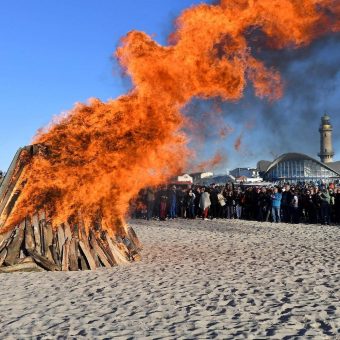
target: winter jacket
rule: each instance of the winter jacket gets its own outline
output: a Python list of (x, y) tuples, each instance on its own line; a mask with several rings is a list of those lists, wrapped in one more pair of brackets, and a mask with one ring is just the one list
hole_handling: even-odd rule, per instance
[(211, 204), (210, 198), (210, 194), (207, 192), (203, 192), (201, 195), (199, 205), (200, 208), (204, 210), (207, 208), (209, 208)]

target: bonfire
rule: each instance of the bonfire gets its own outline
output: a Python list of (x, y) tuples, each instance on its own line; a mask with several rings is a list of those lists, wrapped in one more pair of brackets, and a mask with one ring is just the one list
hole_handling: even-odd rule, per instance
[(14, 227), (7, 231), (6, 223), (26, 183), (24, 179), (25, 167), (31, 162), (33, 157), (46, 156), (47, 150), (41, 145), (34, 145), (19, 149), (1, 185), (0, 196), (0, 229), (3, 233), (0, 237), (0, 272), (29, 271), (39, 271), (43, 270), (60, 271), (94, 270), (100, 267), (111, 267), (117, 265), (123, 265), (140, 259), (141, 244), (132, 228), (124, 224), (117, 225), (113, 234), (111, 228), (104, 227), (105, 221), (99, 212), (94, 220), (87, 226), (81, 216), (72, 216), (65, 222), (55, 226), (44, 207), (37, 207), (36, 213), (27, 216)]
[[(176, 20), (174, 32), (169, 36), (169, 46), (161, 46), (144, 32), (131, 31), (121, 41), (115, 55), (126, 75), (131, 77), (132, 88), (127, 94), (105, 103), (97, 99), (90, 100), (88, 104), (77, 104), (73, 110), (58, 118), (34, 137), (33, 145), (20, 151), (1, 187), (1, 231), (4, 235), (0, 247), (0, 264), (8, 267), (36, 265), (49, 270), (93, 269), (99, 266), (106, 267), (139, 259), (140, 244), (134, 233), (126, 224), (126, 216), (130, 202), (142, 188), (160, 185), (187, 167), (186, 161), (192, 153), (188, 146), (190, 140), (184, 128), (191, 124), (183, 114), (187, 105), (194, 98), (203, 99), (216, 98), (220, 101), (236, 101), (241, 99), (248, 83), (252, 84), (255, 95), (275, 100), (282, 96), (283, 88), (280, 73), (260, 60), (262, 51), (290, 49), (305, 47), (317, 38), (340, 30), (340, 1), (329, 0), (222, 0), (214, 4), (201, 4), (185, 10)], [(241, 144), (240, 138), (234, 145), (237, 150)]]

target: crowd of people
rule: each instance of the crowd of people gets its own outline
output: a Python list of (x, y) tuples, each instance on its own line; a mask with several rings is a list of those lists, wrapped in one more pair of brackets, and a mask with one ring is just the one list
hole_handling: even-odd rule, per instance
[(157, 189), (149, 188), (142, 191), (132, 207), (132, 216), (138, 218), (167, 220), (165, 219), (186, 218), (190, 219), (201, 218), (205, 220), (214, 219), (241, 219), (272, 222), (323, 224), (340, 224), (340, 188), (336, 188), (332, 185), (323, 185), (319, 186), (303, 184), (293, 185), (286, 184), (281, 186), (264, 187), (254, 186), (235, 186), (230, 182), (223, 186), (218, 186), (214, 184), (207, 186), (192, 186), (188, 188), (178, 188), (174, 185)]

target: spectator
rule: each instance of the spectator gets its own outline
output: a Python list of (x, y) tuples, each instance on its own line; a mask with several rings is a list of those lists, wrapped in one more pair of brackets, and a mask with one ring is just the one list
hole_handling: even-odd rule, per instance
[(320, 193), (321, 205), (320, 209), (321, 215), (321, 223), (324, 224), (330, 224), (330, 196), (328, 190), (324, 188)]
[(217, 196), (219, 204), (219, 218), (224, 218), (226, 214), (226, 206), (225, 197), (223, 195), (223, 190), (220, 192), (219, 192)]
[(202, 211), (202, 219), (206, 220), (208, 219), (209, 207), (211, 206), (210, 195), (203, 186), (199, 204), (199, 205)]
[(277, 187), (275, 187), (272, 195), (271, 196), (272, 215), (272, 218), (274, 223), (278, 223), (281, 222), (281, 207), (282, 193), (279, 192)]
[(290, 213), (291, 211), (290, 218), (290, 222), (296, 224), (298, 224), (300, 219), (299, 212), (299, 200), (298, 193), (296, 192), (294, 187), (293, 186), (290, 190), (291, 193), (290, 198), (291, 196), (290, 209)]
[(154, 208), (155, 196), (154, 190), (152, 188), (148, 188), (146, 193), (147, 209), (147, 220), (148, 220), (152, 219), (153, 215)]
[(159, 216), (160, 220), (166, 220), (167, 216), (167, 207), (168, 199), (167, 192), (165, 188), (163, 188), (160, 192), (160, 211)]
[(196, 215), (195, 214), (195, 195), (192, 189), (191, 188), (188, 192), (186, 199), (187, 203), (187, 217), (191, 219), (195, 219)]
[(176, 218), (177, 216), (176, 210), (177, 206), (177, 197), (176, 186), (172, 186), (172, 187), (169, 193), (169, 218), (172, 219)]

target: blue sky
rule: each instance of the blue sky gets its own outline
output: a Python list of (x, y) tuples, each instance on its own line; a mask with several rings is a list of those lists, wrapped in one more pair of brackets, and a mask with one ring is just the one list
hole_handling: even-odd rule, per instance
[[(105, 100), (116, 97), (128, 89), (128, 81), (120, 77), (119, 69), (111, 57), (121, 37), (134, 28), (155, 35), (156, 40), (165, 43), (174, 19), (184, 8), (202, 2), (193, 0), (102, 0), (98, 1), (86, 0), (1, 0), (0, 15), (0, 169), (6, 170), (17, 148), (29, 144), (37, 129), (46, 125), (54, 116), (71, 108), (77, 102), (83, 102), (92, 96)], [(226, 140), (209, 139), (201, 155), (208, 158), (217, 150), (224, 150), (228, 159), (223, 168), (254, 165), (258, 159), (271, 159), (273, 155), (288, 151), (301, 151), (315, 156), (318, 150), (318, 123), (324, 110), (329, 111), (336, 129), (340, 131), (339, 93), (340, 77), (337, 69), (332, 69), (340, 64), (340, 38), (327, 40), (302, 54), (295, 55), (279, 63), (288, 87), (285, 97), (277, 103), (269, 104), (254, 98), (250, 89), (244, 100), (237, 104), (224, 105), (225, 119), (236, 131)], [(250, 120), (255, 128), (245, 131), (241, 152), (234, 152), (233, 147), (234, 141)], [(340, 152), (339, 133), (335, 133), (335, 144)], [(304, 94), (305, 77), (309, 95)], [(302, 95), (296, 96), (296, 82)], [(322, 72), (328, 66), (329, 74)]]

